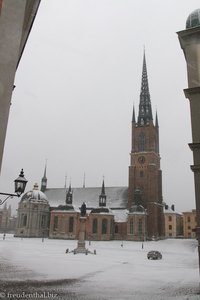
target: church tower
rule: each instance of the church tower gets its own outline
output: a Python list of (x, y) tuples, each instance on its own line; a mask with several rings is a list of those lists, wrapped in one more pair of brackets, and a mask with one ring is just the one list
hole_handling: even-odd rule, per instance
[(129, 210), (135, 204), (136, 200), (135, 198), (136, 192), (140, 191), (141, 195), (141, 206), (147, 211), (147, 238), (158, 238), (164, 235), (164, 222), (162, 200), (162, 173), (160, 169), (159, 138), (159, 134), (158, 117), (156, 112), (156, 119), (154, 124), (153, 120), (151, 103), (149, 89), (147, 71), (145, 54), (144, 52), (143, 61), (142, 76), (140, 96), (139, 110), (137, 122), (135, 116), (135, 110), (133, 107), (132, 128), (132, 147), (130, 155), (129, 177), (128, 206)]

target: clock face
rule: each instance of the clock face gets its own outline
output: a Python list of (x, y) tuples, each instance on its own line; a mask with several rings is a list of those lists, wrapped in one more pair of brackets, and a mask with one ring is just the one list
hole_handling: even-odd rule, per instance
[(143, 156), (139, 156), (138, 161), (141, 165), (142, 164), (145, 162), (145, 157)]

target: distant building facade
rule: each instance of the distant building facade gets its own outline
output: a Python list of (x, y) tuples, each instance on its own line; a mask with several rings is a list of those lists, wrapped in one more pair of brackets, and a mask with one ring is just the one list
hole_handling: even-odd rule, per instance
[(175, 208), (173, 204), (170, 208), (167, 204), (165, 207), (164, 213), (165, 221), (165, 237), (168, 238), (172, 238), (183, 237), (183, 217), (182, 213), (179, 213), (175, 211)]
[(183, 212), (183, 229), (184, 237), (187, 238), (196, 238), (196, 234), (197, 220), (196, 210), (194, 208), (193, 210), (185, 212)]

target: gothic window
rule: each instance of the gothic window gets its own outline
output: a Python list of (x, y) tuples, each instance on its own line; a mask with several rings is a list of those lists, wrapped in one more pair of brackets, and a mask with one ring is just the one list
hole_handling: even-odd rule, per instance
[(74, 217), (70, 217), (69, 220), (69, 232), (73, 232), (74, 228)]
[(57, 230), (58, 228), (58, 216), (54, 216), (54, 219), (53, 230)]
[(93, 219), (92, 230), (93, 234), (96, 234), (97, 232), (97, 219)]
[(169, 230), (172, 230), (172, 225), (169, 225)]
[(187, 222), (190, 222), (191, 221), (190, 217), (187, 217)]
[(133, 234), (134, 231), (133, 220), (132, 218), (130, 221), (130, 234)]
[(27, 224), (27, 215), (23, 215), (22, 223), (23, 221), (22, 225), (24, 228)]
[(41, 223), (41, 227), (44, 228), (46, 223), (46, 216), (44, 215), (42, 215)]
[(142, 131), (139, 136), (139, 151), (145, 151), (145, 135)]
[(172, 221), (172, 217), (170, 215), (168, 218), (169, 221)]
[(103, 219), (102, 222), (102, 234), (106, 234), (107, 232), (107, 222), (108, 224), (107, 219)]
[(113, 234), (114, 223), (112, 219), (110, 222), (110, 234)]
[(139, 219), (138, 222), (138, 233), (141, 234), (142, 234), (142, 219)]
[(117, 235), (119, 228), (118, 230), (118, 225), (115, 225), (115, 232)]

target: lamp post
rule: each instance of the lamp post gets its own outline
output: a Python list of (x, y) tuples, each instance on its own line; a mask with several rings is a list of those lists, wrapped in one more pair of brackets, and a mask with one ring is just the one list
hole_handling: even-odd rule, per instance
[(22, 193), (24, 193), (25, 188), (27, 183), (28, 182), (24, 176), (23, 168), (20, 173), (18, 178), (14, 180), (15, 186), (15, 194), (8, 193), (4, 193), (0, 192), (0, 195), (6, 196), (7, 197), (3, 200), (0, 199), (0, 205), (4, 204), (7, 200), (7, 199), (15, 197), (20, 197)]

